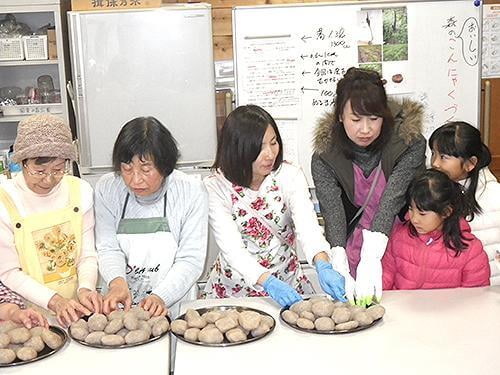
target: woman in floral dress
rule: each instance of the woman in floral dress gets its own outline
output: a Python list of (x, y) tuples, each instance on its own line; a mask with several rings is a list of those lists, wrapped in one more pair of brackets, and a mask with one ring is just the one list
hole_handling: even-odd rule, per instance
[(212, 268), (203, 296), (210, 298), (270, 296), (282, 306), (287, 306), (301, 299), (301, 295), (314, 293), (313, 287), (303, 272), (296, 254), (296, 242), (300, 244), (309, 263), (317, 268), (321, 288), (336, 299), (344, 300), (344, 278), (333, 269), (330, 262), (335, 255), (330, 252), (330, 247), (323, 235), (310, 199), (307, 183), (301, 169), (283, 161), (282, 141), (276, 123), (266, 111), (255, 105), (240, 106), (228, 116), (221, 131), (213, 174), (204, 180), (209, 194), (209, 222), (221, 251)]

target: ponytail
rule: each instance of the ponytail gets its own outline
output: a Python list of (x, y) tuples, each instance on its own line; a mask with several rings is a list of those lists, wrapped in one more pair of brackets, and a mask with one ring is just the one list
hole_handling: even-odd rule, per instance
[(446, 247), (453, 249), (455, 252), (455, 256), (459, 256), (460, 252), (466, 249), (468, 246), (465, 238), (460, 227), (460, 219), (470, 216), (474, 217), (474, 207), (472, 202), (465, 194), (461, 185), (451, 180), (450, 181), (450, 186), (451, 190), (450, 203), (451, 214), (444, 220), (443, 227), (443, 236)]

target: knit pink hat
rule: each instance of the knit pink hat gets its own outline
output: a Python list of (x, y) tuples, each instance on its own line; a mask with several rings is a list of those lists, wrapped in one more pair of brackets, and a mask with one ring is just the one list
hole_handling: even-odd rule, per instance
[(37, 114), (29, 117), (19, 122), (17, 130), (17, 136), (14, 145), (14, 153), (12, 159), (17, 164), (26, 159), (41, 157), (53, 157), (72, 160), (76, 160), (76, 155), (75, 148), (72, 142), (72, 137), (70, 127), (59, 117), (48, 114)]

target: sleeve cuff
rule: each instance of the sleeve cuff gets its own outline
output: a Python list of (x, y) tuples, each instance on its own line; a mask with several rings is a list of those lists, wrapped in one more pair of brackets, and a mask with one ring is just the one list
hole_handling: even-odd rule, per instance
[(109, 269), (104, 272), (100, 272), (106, 284), (106, 286), (109, 286), (109, 283), (115, 279), (119, 277), (120, 277), (126, 280), (126, 275), (124, 271), (125, 270), (120, 269), (120, 267), (116, 267)]
[(48, 288), (45, 288), (46, 290), (40, 294), (39, 293), (36, 297), (32, 298), (30, 302), (42, 307), (47, 310), (49, 310), (48, 305), (49, 302), (54, 295), (58, 293)]
[(260, 278), (262, 274), (267, 272), (271, 273), (272, 272), (268, 269), (258, 264), (257, 266), (252, 268), (253, 269), (246, 270), (245, 274), (243, 275), (246, 282), (258, 291), (259, 291), (263, 290), (262, 286), (260, 286), (257, 282), (259, 278)]

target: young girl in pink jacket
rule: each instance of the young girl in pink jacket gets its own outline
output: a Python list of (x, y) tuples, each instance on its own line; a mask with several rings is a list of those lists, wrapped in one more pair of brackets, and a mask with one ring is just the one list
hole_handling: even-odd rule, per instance
[(480, 241), (471, 233), (469, 223), (463, 218), (473, 211), (465, 198), (459, 185), (451, 180), (445, 173), (431, 169), (414, 178), (407, 191), (407, 199), (409, 209), (406, 222), (395, 226), (382, 261), (383, 269), (383, 289), (425, 289), (486, 286), (490, 284), (490, 269), (487, 255)]

